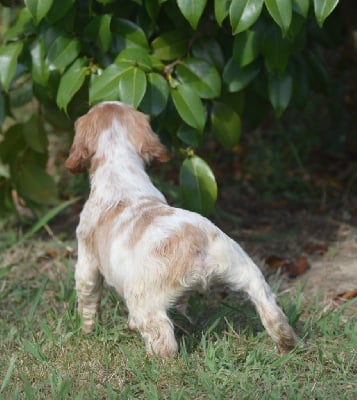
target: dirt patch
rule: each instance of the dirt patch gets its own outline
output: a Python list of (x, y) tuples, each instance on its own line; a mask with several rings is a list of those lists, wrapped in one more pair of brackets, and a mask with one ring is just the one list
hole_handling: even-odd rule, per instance
[[(281, 280), (281, 290), (303, 286), (305, 299), (313, 301), (319, 295), (320, 300), (327, 304), (334, 303), (337, 296), (348, 291), (357, 289), (357, 208), (348, 207), (322, 211), (312, 206), (292, 206), (284, 202), (275, 202), (267, 203), (257, 200), (244, 198), (232, 204), (232, 199), (236, 196), (228, 190), (224, 190), (221, 194), (220, 204), (226, 210), (233, 215), (241, 217), (241, 224), (235, 223), (226, 215), (222, 218), (217, 218), (216, 223), (241, 244), (263, 270), (268, 279), (273, 280), (277, 278)], [(295, 260), (299, 257), (306, 257), (310, 267), (307, 271), (292, 280), (281, 270), (272, 268), (266, 264), (266, 260), (272, 256), (287, 259)]]

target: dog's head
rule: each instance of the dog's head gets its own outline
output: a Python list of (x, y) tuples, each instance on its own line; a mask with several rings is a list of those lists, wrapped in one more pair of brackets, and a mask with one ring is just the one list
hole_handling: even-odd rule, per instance
[[(148, 116), (121, 102), (103, 102), (91, 108), (88, 113), (78, 119), (75, 124), (75, 137), (68, 157), (65, 163), (65, 167), (73, 173), (81, 173), (91, 168), (91, 161), (97, 150), (99, 137), (105, 132), (109, 130), (115, 130), (117, 126), (125, 127), (126, 139), (130, 141), (134, 147), (136, 151), (147, 164), (155, 159), (161, 162), (166, 162), (169, 158), (167, 150), (160, 142), (158, 137), (152, 130), (150, 125)], [(115, 125), (115, 120), (120, 123)]]

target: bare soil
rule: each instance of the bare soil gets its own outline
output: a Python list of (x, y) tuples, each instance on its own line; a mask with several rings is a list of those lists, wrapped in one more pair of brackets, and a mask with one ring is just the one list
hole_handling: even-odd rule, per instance
[[(247, 198), (231, 201), (237, 197), (233, 190), (226, 189), (221, 192), (220, 205), (231, 214), (240, 216), (242, 220), (241, 224), (234, 223), (226, 216), (215, 221), (223, 229), (241, 244), (262, 269), (269, 280), (279, 279), (281, 283), (280, 290), (294, 289), (298, 286), (303, 287), (306, 301), (314, 301), (317, 295), (327, 307), (341, 304), (344, 300), (341, 295), (357, 290), (357, 208), (353, 206), (339, 206), (332, 209), (322, 211), (319, 207), (302, 205), (291, 205), (285, 201), (278, 201), (267, 203), (257, 199)], [(290, 278), (282, 269), (273, 268), (266, 263), (266, 259), (273, 256), (283, 259), (295, 260), (299, 257), (305, 257), (310, 267), (296, 278)], [(357, 305), (352, 307), (357, 312)]]

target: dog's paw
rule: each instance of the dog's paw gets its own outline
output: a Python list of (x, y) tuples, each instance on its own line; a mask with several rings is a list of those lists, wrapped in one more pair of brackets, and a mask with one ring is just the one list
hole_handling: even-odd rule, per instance
[(91, 321), (90, 323), (84, 323), (82, 327), (82, 331), (86, 334), (91, 333), (93, 331), (94, 325)]

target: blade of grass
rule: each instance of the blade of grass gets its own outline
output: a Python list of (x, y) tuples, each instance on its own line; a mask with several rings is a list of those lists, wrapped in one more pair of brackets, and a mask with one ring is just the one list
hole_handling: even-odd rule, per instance
[(34, 400), (36, 399), (36, 395), (35, 390), (32, 386), (31, 382), (25, 374), (21, 374), (21, 379), (23, 383), (23, 390), (25, 394), (25, 398), (28, 400)]
[(62, 374), (56, 371), (54, 369), (48, 380), (48, 382), (50, 385), (53, 399), (67, 399), (72, 387), (72, 378), (66, 378), (61, 375)]
[(36, 222), (33, 226), (16, 244), (16, 246), (23, 243), (31, 237), (42, 228), (45, 227), (48, 222), (53, 218), (59, 214), (59, 213), (70, 205), (78, 201), (79, 197), (75, 197), (75, 198), (69, 200), (65, 202), (60, 204), (54, 208), (49, 211)]
[(47, 341), (54, 341), (55, 339), (55, 337), (52, 331), (52, 330), (48, 324), (43, 320), (39, 320), (39, 324), (45, 337)]
[(43, 353), (40, 347), (40, 344), (38, 343), (32, 343), (28, 340), (25, 340), (24, 343), (24, 347), (37, 361), (42, 362), (46, 362), (47, 360), (46, 356)]
[(10, 264), (5, 267), (0, 269), (0, 279), (4, 278), (5, 276), (11, 269), (14, 265), (15, 264)]
[(0, 389), (0, 393), (1, 393), (5, 390), (9, 383), (13, 372), (15, 367), (16, 359), (15, 357), (11, 357), (10, 361), (9, 366), (6, 373)]
[(49, 282), (49, 278), (45, 278), (37, 292), (28, 313), (27, 322), (30, 323), (32, 322), (35, 312), (37, 308), (42, 295), (45, 289), (48, 282)]

